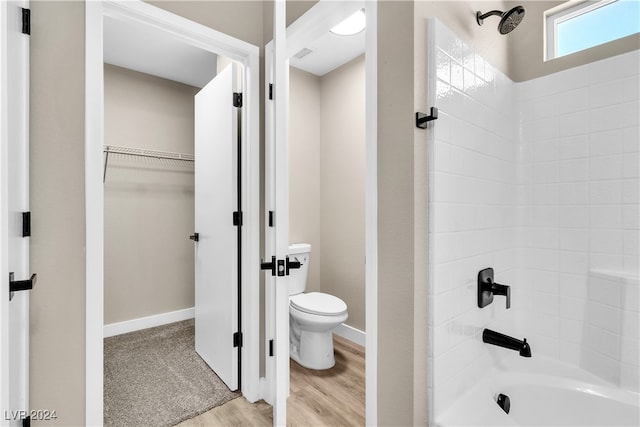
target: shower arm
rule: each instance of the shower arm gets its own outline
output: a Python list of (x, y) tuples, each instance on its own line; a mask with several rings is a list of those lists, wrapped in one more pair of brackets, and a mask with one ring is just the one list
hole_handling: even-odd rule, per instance
[(483, 20), (490, 16), (503, 16), (504, 12), (496, 10), (492, 10), (483, 14), (480, 13), (482, 12), (477, 12), (476, 16), (478, 25), (482, 25), (483, 24)]

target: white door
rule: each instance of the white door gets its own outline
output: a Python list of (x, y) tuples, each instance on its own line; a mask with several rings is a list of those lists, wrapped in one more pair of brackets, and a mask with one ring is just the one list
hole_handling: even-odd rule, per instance
[(22, 213), (29, 211), (28, 178), (29, 169), (28, 122), (29, 36), (23, 24), (24, 9), (28, 8), (28, 1), (0, 2), (0, 33), (2, 62), (0, 95), (2, 99), (2, 109), (0, 127), (2, 142), (0, 157), (2, 163), (0, 167), (1, 199), (0, 225), (1, 245), (0, 252), (2, 257), (0, 271), (2, 283), (0, 301), (0, 348), (1, 365), (0, 374), (0, 406), (3, 425), (22, 425), (21, 419), (28, 418), (29, 348), (29, 291), (23, 290), (10, 294), (11, 276), (15, 287), (26, 288), (35, 282), (35, 276), (31, 279), (29, 269), (29, 229), (29, 222)]
[(200, 91), (195, 97), (195, 223), (197, 238), (195, 245), (195, 344), (198, 353), (232, 391), (238, 388), (238, 370), (239, 346), (234, 346), (234, 334), (238, 331), (238, 230), (234, 223), (234, 211), (238, 210), (238, 111), (234, 104), (234, 90), (236, 86), (237, 64), (230, 64)]
[(272, 86), (272, 99), (267, 101), (267, 116), (265, 162), (265, 189), (266, 225), (265, 252), (266, 262), (276, 262), (275, 275), (269, 270), (265, 270), (265, 291), (267, 339), (274, 342), (266, 348), (273, 348), (267, 359), (267, 376), (270, 386), (269, 397), (273, 406), (273, 424), (277, 426), (286, 425), (287, 413), (287, 398), (289, 394), (289, 282), (284, 265), (288, 251), (289, 241), (288, 231), (289, 225), (289, 168), (287, 131), (288, 115), (288, 72), (289, 62), (286, 55), (285, 36), (285, 1), (277, 0), (274, 5), (274, 40), (267, 48), (267, 76)]

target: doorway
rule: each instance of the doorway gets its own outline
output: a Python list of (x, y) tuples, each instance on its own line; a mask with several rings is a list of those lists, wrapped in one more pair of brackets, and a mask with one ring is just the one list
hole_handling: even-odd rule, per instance
[[(111, 3), (87, 3), (87, 116), (86, 155), (87, 221), (87, 424), (101, 424), (103, 413), (103, 359), (102, 350), (104, 306), (104, 239), (102, 232), (104, 221), (104, 192), (102, 185), (105, 171), (103, 167), (104, 124), (101, 112), (104, 107), (103, 43), (104, 39), (103, 29), (104, 19), (113, 19), (139, 26), (148, 26), (162, 32), (167, 39), (217, 55), (226, 57), (242, 65), (245, 71), (242, 78), (243, 101), (239, 130), (243, 137), (236, 155), (238, 168), (241, 172), (241, 181), (230, 197), (237, 197), (238, 213), (242, 226), (238, 229), (237, 260), (240, 267), (229, 273), (243, 278), (235, 294), (229, 296), (236, 299), (227, 306), (237, 305), (235, 321), (240, 330), (229, 330), (228, 337), (230, 343), (241, 337), (234, 350), (241, 360), (236, 359), (236, 371), (242, 372), (241, 383), (233, 373), (229, 376), (249, 401), (257, 400), (258, 394), (258, 320), (256, 315), (258, 303), (257, 287), (258, 241), (257, 235), (258, 201), (258, 117), (257, 104), (258, 48), (177, 16), (141, 2)], [(231, 215), (229, 211), (229, 223), (233, 225)]]
[[(376, 424), (377, 368), (377, 164), (376, 122), (377, 108), (377, 79), (376, 34), (377, 8), (375, 2), (319, 2), (293, 24), (285, 29), (283, 9), (275, 8), (275, 18), (274, 41), (266, 46), (266, 85), (269, 90), (273, 82), (273, 102), (266, 100), (265, 211), (276, 211), (274, 227), (265, 227), (265, 258), (284, 258), (289, 240), (289, 167), (288, 126), (289, 68), (291, 57), (304, 51), (305, 45), (315, 40), (358, 10), (366, 6), (366, 17), (367, 31), (365, 35), (366, 68), (365, 95), (365, 144), (366, 148), (365, 195), (365, 283), (366, 331), (366, 424)], [(289, 280), (286, 276), (272, 278), (266, 275), (266, 327), (267, 345), (273, 336), (278, 346), (283, 345), (283, 341), (289, 342), (288, 304), (287, 295), (282, 294)], [(286, 423), (286, 397), (289, 393), (289, 365), (281, 365), (280, 361), (267, 356), (266, 373), (271, 398), (279, 412), (278, 416), (274, 416), (274, 423)], [(287, 45), (283, 51), (279, 50), (278, 43)], [(287, 350), (277, 347), (276, 354)], [(276, 322), (268, 323), (274, 317)], [(284, 311), (285, 318), (280, 317)]]

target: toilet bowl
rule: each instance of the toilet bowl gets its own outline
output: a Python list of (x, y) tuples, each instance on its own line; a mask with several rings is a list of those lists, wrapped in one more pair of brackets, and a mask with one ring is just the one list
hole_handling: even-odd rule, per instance
[(332, 331), (348, 318), (347, 307), (345, 303), (337, 297), (328, 294), (317, 292), (304, 293), (308, 271), (311, 247), (309, 244), (294, 244), (289, 247), (289, 257), (301, 264), (300, 269), (291, 270), (290, 275), (289, 303), (290, 325), (290, 357), (304, 367), (317, 370), (328, 369), (335, 365), (333, 346)]

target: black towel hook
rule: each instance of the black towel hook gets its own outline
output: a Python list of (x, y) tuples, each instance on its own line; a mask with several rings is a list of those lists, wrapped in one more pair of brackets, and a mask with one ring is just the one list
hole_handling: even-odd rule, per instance
[(425, 113), (417, 112), (415, 113), (416, 119), (416, 127), (423, 129), (427, 129), (427, 122), (435, 120), (438, 118), (438, 109), (435, 107), (430, 107), (430, 115), (426, 115)]

